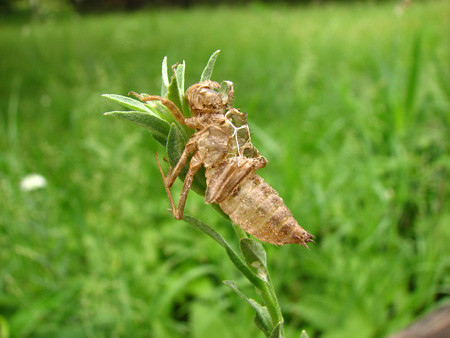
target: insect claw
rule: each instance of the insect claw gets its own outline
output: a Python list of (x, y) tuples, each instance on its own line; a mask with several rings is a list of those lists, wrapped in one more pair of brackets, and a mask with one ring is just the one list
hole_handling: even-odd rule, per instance
[(310, 250), (310, 249), (306, 243), (304, 242), (300, 242), (299, 244), (303, 246), (309, 250)]

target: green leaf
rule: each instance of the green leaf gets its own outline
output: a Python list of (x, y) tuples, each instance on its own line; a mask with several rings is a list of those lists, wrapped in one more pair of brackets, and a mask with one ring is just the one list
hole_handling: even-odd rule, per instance
[(112, 94), (102, 94), (102, 96), (110, 99), (121, 104), (129, 109), (138, 111), (151, 113), (157, 115), (150, 107), (150, 106), (145, 104), (140, 101), (133, 99), (129, 97), (120, 95)]
[(178, 65), (175, 69), (174, 74), (171, 79), (171, 81), (168, 86), (167, 98), (170, 100), (178, 107), (185, 117), (188, 117), (190, 114), (189, 108), (187, 107), (187, 103), (185, 99), (184, 85), (185, 83), (185, 64), (183, 60), (183, 63)]
[(264, 281), (268, 282), (267, 264), (266, 253), (263, 247), (260, 243), (253, 239), (249, 238), (242, 238), (240, 241), (240, 248), (246, 262), (249, 267)]
[(262, 264), (267, 269), (267, 259), (265, 250), (261, 243), (253, 239), (249, 238), (244, 238), (240, 240), (240, 248), (243, 254), (245, 259), (249, 265), (256, 261)]
[(112, 111), (104, 114), (104, 115), (122, 119), (128, 120), (136, 124), (143, 126), (149, 130), (152, 135), (160, 144), (165, 145), (167, 141), (167, 135), (169, 134), (170, 126), (168, 122), (160, 118), (153, 114), (147, 112), (135, 111)]
[(180, 65), (179, 63), (175, 69), (175, 75), (177, 79), (178, 90), (180, 95), (180, 100), (184, 97), (185, 89), (185, 61), (183, 61)]
[(167, 57), (166, 55), (163, 59), (162, 66), (162, 74), (161, 91), (161, 95), (162, 97), (166, 97), (168, 90), (169, 82), (167, 66)]
[(166, 107), (159, 101), (151, 101), (146, 104), (150, 104), (154, 105), (154, 111), (158, 112), (158, 114), (161, 118), (165, 120), (169, 123), (176, 122), (175, 118), (173, 116), (167, 107)]
[(309, 335), (305, 332), (307, 331), (303, 330), (302, 331), (300, 338), (309, 338)]
[(210, 57), (208, 61), (206, 66), (203, 71), (200, 80), (200, 82), (204, 81), (212, 79), (211, 78), (212, 74), (215, 64), (217, 57), (220, 52), (220, 50), (216, 50)]
[(4, 317), (0, 315), (0, 337), (5, 338), (6, 338), (10, 337), (9, 330), (8, 322), (7, 321)]
[[(184, 150), (187, 140), (181, 131), (179, 125), (175, 123), (171, 124), (167, 139), (166, 148), (167, 157), (171, 166), (175, 167), (179, 160)], [(205, 170), (203, 167), (195, 174), (191, 189), (200, 195), (205, 196), (206, 186)], [(180, 179), (184, 180), (189, 168), (189, 159), (186, 164), (181, 171), (179, 177)]]
[(282, 338), (284, 337), (283, 332), (283, 323), (278, 323), (278, 324), (273, 330), (270, 335), (270, 338)]
[(206, 224), (202, 222), (195, 218), (191, 217), (187, 215), (183, 215), (183, 220), (190, 224), (199, 230), (203, 232), (213, 239), (223, 247), (225, 248), (227, 254), (232, 262), (244, 275), (255, 287), (259, 288), (263, 287), (262, 282), (254, 273), (236, 253), (220, 234), (219, 234), (214, 230)]
[(253, 307), (256, 312), (255, 321), (256, 325), (268, 336), (272, 330), (271, 323), (271, 319), (267, 307), (263, 306), (253, 299), (248, 298), (237, 288), (236, 284), (232, 281), (224, 281), (223, 283), (229, 287), (237, 294), (249, 303)]
[[(180, 95), (178, 87), (179, 87), (178, 83), (177, 78), (176, 76), (173, 76), (169, 85), (168, 88), (167, 98), (175, 104), (186, 118), (187, 117), (191, 114), (186, 114), (183, 110), (183, 106), (180, 99)], [(180, 126), (184, 131), (186, 135), (192, 134), (193, 131), (187, 127), (183, 125), (184, 126)], [(187, 106), (185, 99), (183, 93), (183, 99), (185, 103), (185, 106)]]
[[(167, 157), (171, 166), (175, 167), (179, 160), (183, 152), (187, 142), (187, 140), (179, 129), (176, 123), (172, 123), (169, 130), (167, 140), (166, 147), (166, 151)], [(182, 172), (184, 177), (186, 175), (188, 166), (186, 165)]]
[(188, 106), (187, 102), (185, 98), (185, 61), (182, 61), (184, 62), (180, 64), (176, 67), (175, 71), (175, 75), (177, 79), (177, 83), (179, 95), (180, 97), (181, 107), (179, 106), (180, 110), (181, 110), (184, 116), (190, 116), (190, 110)]
[(172, 76), (171, 81), (168, 86), (167, 98), (171, 101), (180, 109), (181, 107), (180, 95), (179, 92), (177, 80), (176, 75)]

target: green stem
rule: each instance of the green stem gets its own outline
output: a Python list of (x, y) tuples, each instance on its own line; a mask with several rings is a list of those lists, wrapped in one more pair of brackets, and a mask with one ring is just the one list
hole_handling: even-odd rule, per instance
[(206, 224), (202, 222), (197, 219), (192, 217), (185, 214), (182, 219), (187, 222), (199, 230), (205, 233), (219, 244), (225, 249), (228, 256), (233, 263), (244, 275), (252, 284), (259, 288), (264, 283), (245, 263), (241, 258), (231, 247), (225, 240), (222, 236)]
[[(267, 279), (264, 280), (252, 271), (252, 270), (242, 259), (229, 245), (222, 236), (206, 224), (196, 219), (185, 214), (182, 219), (189, 223), (212, 238), (226, 250), (227, 254), (233, 263), (244, 275), (260, 292), (261, 296), (268, 311), (271, 319), (273, 330), (280, 324), (280, 337), (284, 337), (284, 332), (283, 323), (284, 321), (279, 303), (268, 271), (266, 270)], [(235, 230), (237, 235), (240, 239), (247, 238), (246, 234), (239, 226), (232, 224)]]
[(247, 234), (246, 233), (241, 227), (230, 221), (231, 222), (233, 227), (236, 234), (239, 239), (239, 240), (243, 238), (248, 238)]
[(270, 282), (266, 282), (260, 287), (261, 295), (268, 310), (271, 318), (272, 322), (274, 328), (281, 323), (281, 333), (284, 338), (284, 329), (282, 324), (284, 323), (284, 319), (282, 315), (281, 309), (277, 299), (276, 294), (273, 288), (273, 286)]

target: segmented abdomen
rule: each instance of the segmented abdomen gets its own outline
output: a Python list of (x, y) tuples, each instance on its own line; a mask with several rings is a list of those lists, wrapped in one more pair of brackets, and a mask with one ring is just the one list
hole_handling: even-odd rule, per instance
[(250, 234), (263, 241), (279, 245), (295, 243), (305, 246), (307, 242), (313, 242), (312, 238), (313, 236), (306, 232), (296, 221), (290, 211), (276, 191), (257, 174), (253, 173), (244, 178), (241, 182), (233, 191), (230, 196), (219, 204), (223, 211), (237, 224)]

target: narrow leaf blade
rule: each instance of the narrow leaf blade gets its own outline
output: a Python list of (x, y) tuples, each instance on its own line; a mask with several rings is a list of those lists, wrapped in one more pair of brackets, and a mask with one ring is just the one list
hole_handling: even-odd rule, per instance
[(178, 81), (176, 76), (173, 76), (168, 86), (167, 98), (171, 101), (180, 109), (181, 107), (181, 102), (180, 98)]
[(262, 245), (258, 242), (250, 238), (242, 238), (240, 241), (240, 248), (245, 260), (247, 264), (258, 276), (262, 281), (268, 282), (269, 279), (267, 270), (266, 253)]
[(264, 268), (267, 268), (267, 260), (266, 253), (261, 243), (260, 243), (253, 239), (249, 238), (244, 238), (240, 240), (240, 248), (248, 265), (252, 265), (256, 262), (260, 263)]
[(180, 96), (180, 100), (184, 97), (185, 87), (185, 61), (184, 61), (180, 64), (178, 64), (175, 70), (175, 75), (177, 79), (177, 83), (178, 89)]
[(168, 91), (169, 81), (167, 66), (167, 57), (166, 55), (163, 59), (162, 64), (162, 74), (161, 91), (161, 95), (162, 97), (166, 97)]
[[(169, 129), (167, 141), (166, 148), (167, 157), (171, 166), (175, 167), (183, 152), (187, 141), (175, 123), (171, 123), (170, 130)], [(185, 176), (187, 172), (187, 166), (182, 170), (183, 176)]]
[(200, 82), (208, 80), (212, 79), (211, 78), (212, 74), (215, 64), (217, 57), (220, 52), (220, 50), (216, 50), (210, 57), (202, 73), (200, 80)]
[(223, 247), (224, 247), (230, 259), (233, 263), (244, 275), (255, 286), (260, 289), (262, 286), (262, 282), (237, 254), (225, 240), (223, 237), (210, 227), (197, 219), (187, 215), (183, 215), (183, 220), (190, 224), (199, 230), (203, 232), (213, 239)]
[(112, 100), (119, 103), (128, 108), (132, 110), (144, 112), (148, 112), (154, 114), (155, 114), (151, 109), (150, 107), (139, 101), (126, 96), (119, 95), (115, 94), (102, 94), (102, 96)]
[(270, 338), (284, 338), (282, 332), (282, 323), (278, 323), (278, 324), (273, 330), (270, 335)]
[(180, 64), (176, 67), (175, 72), (175, 74), (177, 81), (178, 90), (181, 107), (179, 107), (182, 112), (184, 116), (190, 116), (190, 111), (187, 104), (185, 97), (185, 61), (182, 61), (184, 62)]
[(300, 336), (300, 338), (309, 338), (309, 336), (304, 329), (303, 331), (302, 329), (302, 332)]
[(154, 115), (147, 112), (135, 111), (114, 111), (103, 114), (109, 116), (116, 118), (127, 120), (144, 127), (148, 129), (152, 135), (160, 144), (165, 145), (167, 140), (167, 135), (169, 134), (170, 126), (168, 122)]
[(267, 335), (271, 332), (271, 320), (270, 315), (266, 307), (261, 305), (253, 299), (248, 298), (238, 289), (236, 284), (232, 281), (224, 281), (223, 283), (229, 287), (237, 294), (246, 301), (252, 306), (256, 313), (255, 322), (262, 331)]
[[(175, 123), (172, 123), (167, 139), (166, 148), (167, 157), (171, 166), (175, 167), (181, 157), (183, 152), (186, 145), (187, 140), (181, 130), (179, 125)], [(204, 197), (206, 189), (205, 169), (203, 167), (195, 174), (191, 189), (200, 195)], [(190, 161), (188, 160), (186, 164), (181, 171), (179, 175), (180, 180), (181, 178), (183, 181), (188, 171)]]

